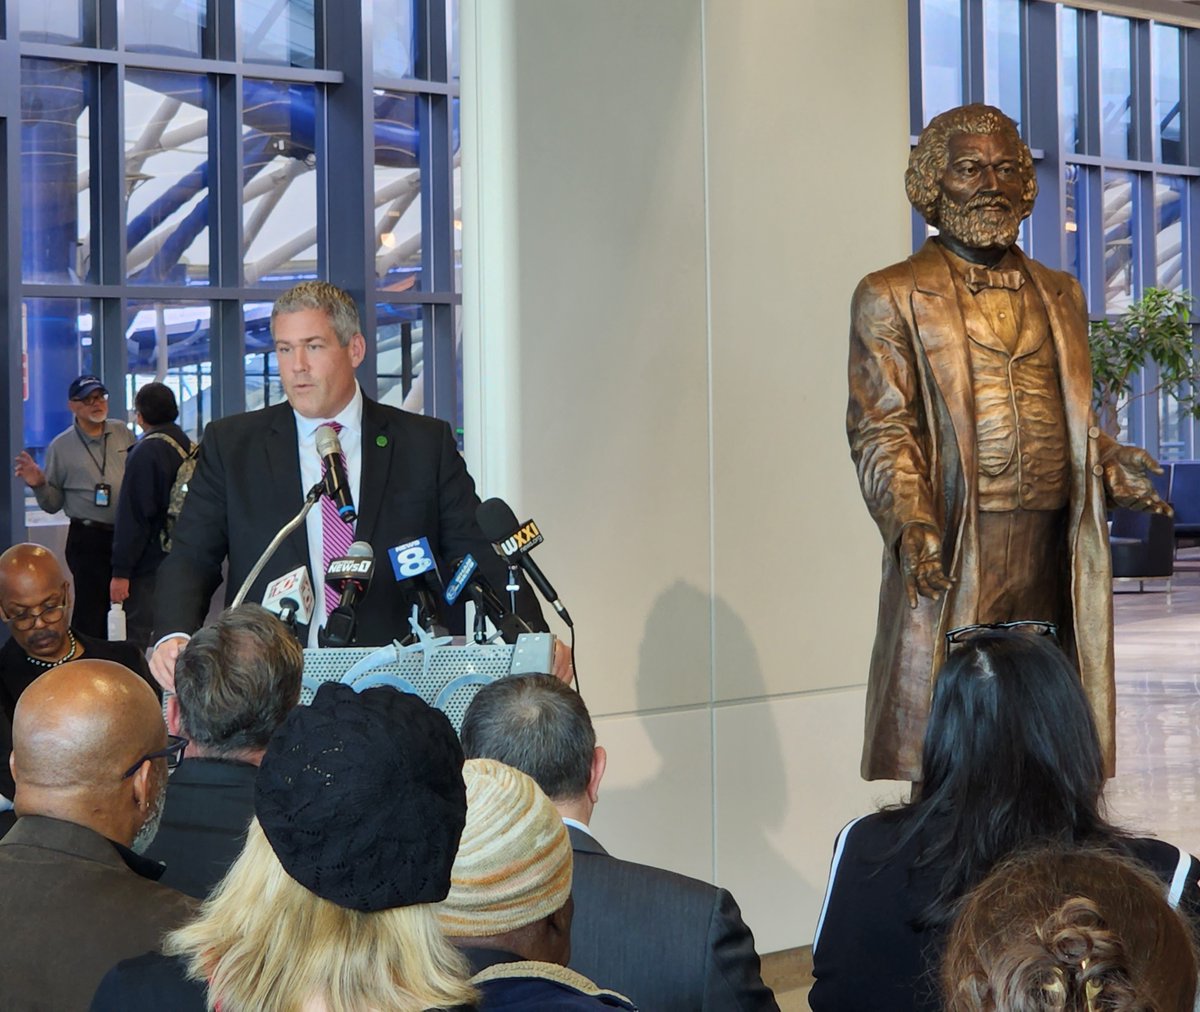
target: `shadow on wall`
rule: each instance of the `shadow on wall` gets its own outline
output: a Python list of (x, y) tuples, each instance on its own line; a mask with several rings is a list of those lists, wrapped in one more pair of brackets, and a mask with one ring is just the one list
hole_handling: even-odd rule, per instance
[[(603, 792), (597, 811), (613, 829), (615, 855), (663, 867), (729, 887), (740, 901), (737, 883), (758, 882), (775, 895), (793, 897), (801, 890), (812, 892), (786, 858), (781, 839), (789, 793), (780, 734), (768, 707), (758, 700), (765, 691), (758, 655), (744, 622), (729, 605), (680, 580), (659, 595), (649, 613), (639, 651), (637, 678), (638, 724), (646, 745), (639, 768), (646, 776), (624, 777), (622, 785)], [(672, 679), (696, 685), (698, 672), (680, 670), (680, 657), (696, 656), (694, 637), (707, 638), (714, 627), (717, 663), (737, 666), (741, 695), (757, 702), (713, 709), (710, 670), (702, 673), (710, 688), (703, 703), (660, 710), (663, 682)], [(622, 766), (622, 757), (610, 755), (610, 765)], [(715, 790), (713, 755), (719, 757)], [(729, 723), (736, 727), (736, 737), (724, 730)], [(703, 655), (713, 656), (707, 643)], [(681, 635), (694, 641), (680, 644)]]

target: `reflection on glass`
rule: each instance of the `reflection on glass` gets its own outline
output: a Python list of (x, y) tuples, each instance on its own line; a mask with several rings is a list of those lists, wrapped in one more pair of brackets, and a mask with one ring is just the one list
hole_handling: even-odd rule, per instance
[(1020, 8), (1019, 0), (984, 0), (984, 71), (985, 101), (1000, 108), (1020, 126), (1021, 116), (1021, 79)]
[(271, 303), (246, 303), (243, 308), (245, 397), (245, 410), (254, 410), (282, 402), (286, 399), (280, 379), (270, 333), (270, 323)]
[(452, 186), (453, 194), (453, 232), (455, 292), (461, 293), (462, 289), (462, 191), (461, 187), (462, 173), (461, 161), (462, 157), (460, 127), (460, 99), (454, 98), (451, 105), (453, 140)]
[[(95, 0), (19, 0), (17, 8), (20, 37), (23, 41), (42, 42), (66, 45), (94, 45), (94, 39), (89, 32), (85, 34), (85, 23), (94, 25)], [(84, 14), (86, 9), (92, 16), (85, 19)]]
[(1100, 19), (1101, 153), (1105, 156), (1124, 159), (1134, 157), (1131, 110), (1132, 81), (1131, 68), (1131, 33), (1129, 19), (1101, 13)]
[(459, 15), (459, 0), (449, 0), (447, 7), (447, 42), (449, 57), (449, 76), (451, 81), (458, 81), (460, 77), (460, 46)]
[(936, 114), (961, 104), (963, 100), (962, 65), (962, 28), (960, 0), (921, 0), (921, 32), (923, 111), (926, 124)]
[(1064, 226), (1069, 272), (1076, 276), (1087, 293), (1086, 254), (1087, 249), (1086, 228), (1087, 187), (1089, 180), (1086, 170), (1075, 164), (1067, 163), (1064, 169), (1064, 189), (1065, 203)]
[(1187, 188), (1184, 178), (1161, 175), (1156, 177), (1154, 189), (1156, 284), (1160, 287), (1182, 291), (1186, 274), (1187, 244), (1187, 232), (1185, 226), (1187, 219)]
[(1075, 9), (1059, 7), (1060, 51), (1060, 89), (1061, 103), (1060, 116), (1064, 152), (1077, 153), (1082, 150), (1078, 127), (1079, 123), (1079, 66), (1078, 13)]
[(378, 92), (374, 96), (376, 263), (376, 276), (379, 289), (391, 291), (421, 290), (425, 288), (422, 260), (422, 200), (419, 164), (420, 136), (417, 99), (413, 95)]
[(72, 62), (26, 58), (21, 60), (21, 180), (22, 276), (26, 282), (73, 283), (89, 280), (90, 260), (88, 234), (90, 228), (89, 151), (89, 88), (84, 65)]
[(124, 29), (126, 49), (132, 51), (183, 54), (199, 56), (203, 54), (203, 35), (207, 20), (207, 0), (124, 0)]
[(420, 305), (379, 303), (377, 307), (376, 340), (378, 399), (383, 403), (418, 413), (424, 410), (424, 385), (422, 379), (424, 360), (424, 309)]
[(243, 198), (243, 275), (245, 284), (287, 287), (302, 279), (317, 277), (317, 213), (315, 133), (316, 88), (310, 85), (279, 83), (247, 78), (244, 82), (243, 138), (244, 150)]
[(1135, 176), (1130, 172), (1105, 171), (1103, 175), (1103, 211), (1105, 312), (1119, 313), (1125, 310), (1134, 298), (1137, 265), (1133, 250), (1133, 239), (1137, 225), (1137, 206)]
[[(316, 66), (315, 51), (315, 0), (242, 0), (240, 7), (240, 22), (242, 33), (243, 57), (246, 61), (312, 68)], [(334, 6), (343, 0), (329, 0)]]
[(130, 283), (204, 285), (209, 283), (209, 240), (207, 79), (200, 75), (149, 71), (129, 67), (125, 83), (125, 175), (127, 187), (127, 273)]
[(374, 71), (377, 76), (392, 78), (412, 78), (417, 76), (417, 61), (419, 57), (416, 24), (415, 0), (372, 0), (373, 16), (373, 49)]
[[(1160, 461), (1184, 459), (1190, 458), (1187, 442), (1190, 431), (1191, 416), (1181, 408), (1176, 397), (1164, 391), (1159, 391), (1159, 443), (1157, 456)], [(1185, 385), (1184, 392), (1188, 391)]]
[(180, 411), (179, 424), (192, 438), (199, 438), (205, 425), (212, 419), (212, 380), (210, 342), (211, 306), (206, 302), (131, 301), (126, 306), (125, 327), (129, 374), (126, 378), (126, 403), (132, 406), (134, 393), (148, 382), (157, 380), (171, 387), (175, 394)]
[(1153, 97), (1155, 156), (1157, 160), (1173, 164), (1183, 164), (1182, 125), (1184, 112), (1181, 92), (1180, 59), (1181, 31), (1175, 27), (1153, 22), (1151, 35), (1152, 49), (1151, 63), (1153, 75), (1152, 91)]
[(91, 302), (75, 299), (33, 298), (24, 300), (22, 308), (22, 345), (25, 350), (26, 397), (24, 403), (24, 444), (41, 460), (40, 453), (55, 436), (69, 427), (73, 420), (67, 405), (67, 390), (72, 380), (83, 373), (95, 371), (98, 363), (93, 360), (92, 349), (93, 314)]

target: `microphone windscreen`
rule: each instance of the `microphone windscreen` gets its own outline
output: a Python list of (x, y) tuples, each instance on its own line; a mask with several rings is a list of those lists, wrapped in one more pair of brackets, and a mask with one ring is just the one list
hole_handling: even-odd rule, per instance
[(505, 501), (499, 498), (491, 498), (481, 503), (476, 512), (477, 522), (486, 539), (492, 542), (499, 542), (511, 536), (520, 526), (512, 509)]
[(369, 558), (373, 559), (374, 555), (373, 548), (369, 543), (362, 541), (356, 541), (351, 544), (347, 550), (347, 557)]
[(342, 453), (338, 433), (329, 425), (321, 425), (316, 432), (316, 447), (319, 454), (323, 457)]

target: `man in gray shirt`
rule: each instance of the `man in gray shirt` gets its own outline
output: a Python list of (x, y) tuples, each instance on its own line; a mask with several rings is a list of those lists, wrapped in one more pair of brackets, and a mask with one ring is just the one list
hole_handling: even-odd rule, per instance
[(73, 626), (87, 635), (106, 639), (115, 507), (125, 469), (126, 454), (135, 439), (127, 425), (108, 419), (108, 391), (95, 375), (81, 375), (70, 384), (68, 406), (75, 418), (72, 427), (55, 437), (47, 449), (45, 469), (39, 467), (28, 452), (22, 451), (15, 459), (15, 474), (33, 489), (38, 505), (49, 514), (63, 509), (70, 522), (64, 556), (75, 583)]

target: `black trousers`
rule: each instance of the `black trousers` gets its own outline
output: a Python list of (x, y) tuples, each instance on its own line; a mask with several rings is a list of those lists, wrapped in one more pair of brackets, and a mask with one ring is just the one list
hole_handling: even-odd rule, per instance
[(113, 540), (113, 529), (85, 525), (73, 519), (69, 527), (65, 550), (65, 558), (74, 580), (75, 592), (72, 626), (79, 632), (102, 639), (107, 639), (107, 614), (110, 604), (111, 563)]
[(147, 649), (152, 638), (155, 601), (156, 570), (144, 574), (131, 577), (129, 598), (124, 602), (124, 610), (126, 614), (127, 641), (135, 644), (143, 650)]

